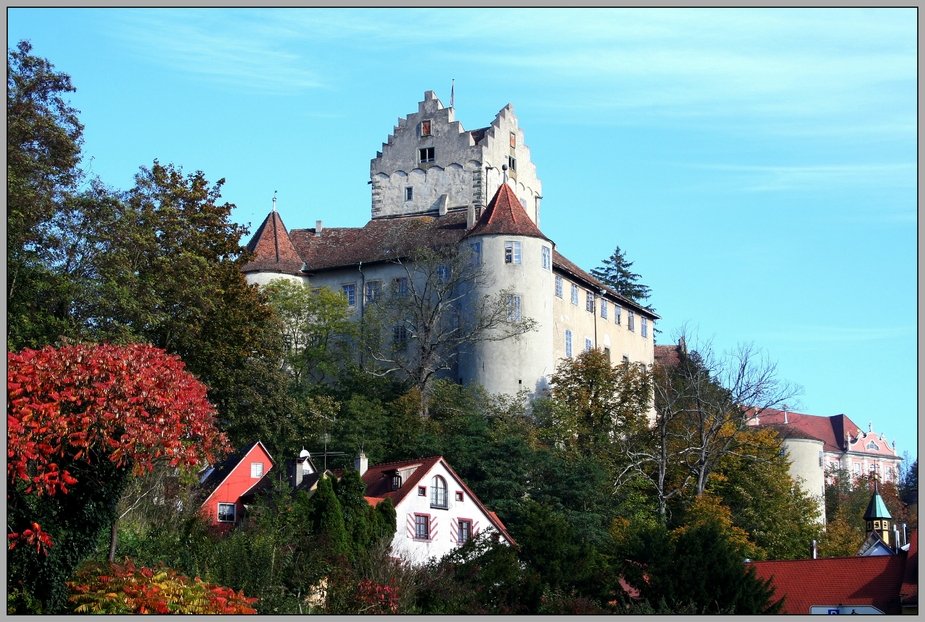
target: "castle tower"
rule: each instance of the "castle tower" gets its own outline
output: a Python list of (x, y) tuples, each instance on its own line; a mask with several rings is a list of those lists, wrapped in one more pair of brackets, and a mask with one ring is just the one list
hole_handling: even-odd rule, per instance
[(274, 199), (274, 209), (268, 214), (247, 245), (247, 250), (253, 254), (250, 261), (241, 268), (249, 284), (264, 285), (275, 279), (282, 278), (301, 283), (304, 264), (292, 241), (282, 220), (275, 208), (275, 197)]
[(371, 162), (370, 175), (373, 219), (412, 215), (441, 214), (447, 211), (463, 210), (471, 203), (480, 215), (488, 199), (503, 182), (505, 175), (529, 218), (538, 225), (542, 188), (512, 107), (509, 103), (498, 113), (490, 126), (467, 132), (455, 118), (454, 109), (444, 107), (433, 91), (426, 91), (417, 112), (399, 119), (387, 141)]
[(546, 389), (548, 377), (554, 372), (552, 295), (553, 285), (552, 259), (554, 244), (539, 229), (526, 212), (510, 184), (503, 183), (485, 211), (463, 239), (462, 243), (470, 245), (486, 273), (486, 283), (473, 294), (479, 298), (504, 294), (511, 318), (532, 318), (536, 323), (536, 330), (500, 341), (485, 341), (475, 344), (470, 352), (462, 354), (459, 375), (464, 383), (477, 382), (491, 393), (515, 394), (524, 389), (531, 395)]
[(868, 533), (875, 533), (885, 545), (892, 548), (892, 517), (879, 493), (877, 482), (875, 480), (875, 488), (864, 516), (866, 524), (866, 529)]

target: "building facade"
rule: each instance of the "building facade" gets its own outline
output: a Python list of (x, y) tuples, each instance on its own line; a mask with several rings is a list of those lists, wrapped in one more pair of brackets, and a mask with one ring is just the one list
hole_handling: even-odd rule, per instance
[(472, 255), (486, 275), (475, 296), (492, 296), (505, 291), (513, 314), (534, 320), (535, 331), (500, 341), (482, 341), (459, 353), (446, 376), (464, 383), (479, 383), (492, 393), (542, 393), (559, 361), (591, 348), (602, 348), (615, 364), (625, 361), (650, 365), (654, 359), (654, 331), (657, 314), (610, 289), (565, 257), (539, 228), (542, 187), (512, 106), (505, 106), (488, 127), (467, 132), (431, 90), (426, 92), (416, 112), (400, 119), (370, 165), (371, 219), (363, 228), (325, 228), (319, 219), (314, 228), (287, 230), (275, 209), (265, 218), (247, 247), (254, 254), (244, 270), (249, 283), (264, 284), (278, 277), (343, 292), (357, 320), (362, 322), (368, 306), (384, 288), (398, 287), (409, 274), (403, 264), (421, 248), (455, 247)]

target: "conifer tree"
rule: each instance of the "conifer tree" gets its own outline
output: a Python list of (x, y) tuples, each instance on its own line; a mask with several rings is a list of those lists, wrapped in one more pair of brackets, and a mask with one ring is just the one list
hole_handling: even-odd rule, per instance
[(623, 251), (618, 245), (611, 256), (604, 260), (601, 266), (590, 271), (593, 276), (625, 297), (637, 303), (642, 303), (649, 298), (651, 291), (649, 287), (639, 282), (640, 275), (631, 271), (633, 262), (626, 259)]

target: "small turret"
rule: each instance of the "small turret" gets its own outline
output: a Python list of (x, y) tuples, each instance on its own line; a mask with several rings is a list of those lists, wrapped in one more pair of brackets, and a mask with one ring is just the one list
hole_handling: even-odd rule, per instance
[(878, 485), (876, 480), (874, 490), (871, 498), (864, 516), (866, 523), (866, 529), (868, 533), (874, 532), (883, 542), (886, 546), (892, 546), (892, 517), (879, 493)]

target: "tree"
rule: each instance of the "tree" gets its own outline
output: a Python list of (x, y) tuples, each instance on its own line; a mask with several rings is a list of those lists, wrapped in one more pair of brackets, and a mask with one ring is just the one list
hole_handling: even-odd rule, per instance
[(64, 97), (75, 90), (69, 76), (59, 72), (47, 60), (32, 55), (32, 46), (26, 41), (20, 41), (14, 50), (8, 50), (7, 114), (7, 291), (10, 344), (15, 347), (45, 345), (65, 329), (61, 318), (48, 303), (50, 297), (59, 302), (67, 298), (56, 294), (58, 287), (56, 275), (47, 271), (43, 264), (51, 230), (50, 223), (62, 203), (73, 190), (80, 177), (79, 165), (83, 126), (79, 122), (77, 112)]
[(640, 304), (650, 297), (650, 288), (639, 282), (640, 275), (632, 272), (630, 269), (634, 263), (625, 258), (624, 251), (617, 245), (612, 255), (603, 261), (601, 266), (591, 270), (591, 274), (606, 285), (612, 288), (618, 293), (632, 301)]
[(119, 497), (129, 474), (149, 471), (161, 462), (179, 467), (211, 460), (228, 448), (225, 438), (214, 428), (214, 408), (206, 401), (206, 387), (187, 372), (179, 359), (149, 345), (126, 346), (72, 346), (8, 353), (8, 514), (10, 551), (10, 590), (35, 603), (43, 612), (59, 611), (65, 603), (64, 580), (93, 548), (100, 530), (112, 522)]
[(369, 307), (363, 318), (364, 349), (376, 364), (370, 370), (377, 375), (396, 375), (420, 391), (423, 415), (432, 380), (439, 374), (454, 369), (461, 349), (483, 341), (502, 341), (535, 330), (536, 321), (530, 318), (513, 319), (508, 308), (507, 290), (491, 295), (478, 295), (479, 291), (488, 284), (490, 277), (470, 255), (453, 245), (437, 248), (423, 248), (408, 252), (409, 256), (394, 260), (404, 273), (380, 299)]

